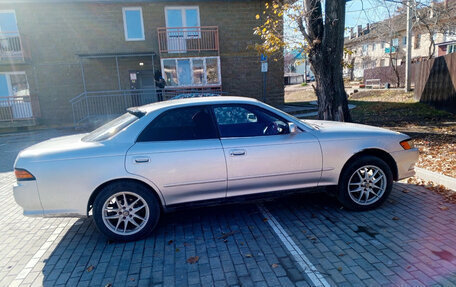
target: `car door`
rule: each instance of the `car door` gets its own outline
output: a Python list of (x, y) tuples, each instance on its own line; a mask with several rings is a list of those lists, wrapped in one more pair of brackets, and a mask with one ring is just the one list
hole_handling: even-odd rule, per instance
[(147, 178), (159, 188), (163, 195), (167, 206), (179, 203), (225, 197), (227, 185), (226, 178), (226, 166), (224, 154), (209, 108), (202, 106), (192, 106), (183, 108), (175, 108), (164, 112), (151, 122), (139, 136), (136, 143), (129, 150), (126, 157), (126, 168), (128, 172)]
[(317, 185), (321, 176), (322, 158), (319, 142), (311, 133), (300, 130), (290, 135), (288, 124), (284, 119), (272, 112), (254, 105), (220, 105), (212, 107), (218, 127), (227, 163), (228, 181), (227, 197), (278, 190), (292, 189)]

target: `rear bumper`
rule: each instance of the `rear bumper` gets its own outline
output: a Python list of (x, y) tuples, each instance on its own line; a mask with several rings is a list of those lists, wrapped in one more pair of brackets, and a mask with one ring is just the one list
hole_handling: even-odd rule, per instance
[(17, 204), (23, 208), (23, 213), (25, 216), (42, 217), (43, 215), (43, 210), (41, 202), (39, 197), (37, 185), (35, 179), (30, 181), (19, 181), (14, 184), (13, 188), (13, 192), (14, 198)]
[(392, 156), (396, 162), (398, 171), (398, 180), (414, 176), (415, 175), (415, 171), (414, 169), (415, 165), (418, 160), (419, 156), (419, 152), (417, 148), (412, 148), (414, 149), (400, 151), (391, 153)]

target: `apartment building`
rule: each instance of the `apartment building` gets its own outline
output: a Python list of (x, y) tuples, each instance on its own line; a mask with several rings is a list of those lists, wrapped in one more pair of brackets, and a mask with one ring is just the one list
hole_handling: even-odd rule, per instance
[[(252, 31), (259, 23), (255, 16), (259, 14), (263, 16), (264, 0), (178, 0), (174, 1), (156, 0), (130, 1), (130, 0), (3, 0), (0, 3), (0, 126), (10, 126), (33, 125), (39, 123), (60, 125), (73, 123), (79, 124), (95, 119), (108, 118), (121, 113), (128, 107), (168, 99), (174, 96), (191, 93), (219, 93), (257, 98), (274, 105), (283, 103), (283, 59), (268, 59), (267, 83), (263, 83), (260, 56), (251, 47), (260, 40)], [(165, 88), (157, 90), (156, 81), (161, 74), (166, 84)], [(263, 93), (264, 85), (268, 90)]]
[[(391, 64), (399, 66), (405, 63), (407, 39), (406, 26), (406, 15), (403, 13), (389, 19), (376, 23), (368, 24), (364, 27), (360, 25), (349, 30), (349, 36), (345, 38), (345, 48), (352, 52), (345, 55), (344, 61), (349, 64), (344, 70), (345, 77), (362, 78), (365, 70), (376, 67), (390, 66)], [(449, 18), (445, 18), (446, 24), (441, 27), (445, 27), (431, 34), (414, 19), (414, 24), (412, 32), (412, 50), (411, 52), (412, 62), (415, 62), (432, 57), (440, 56), (449, 53), (456, 52), (451, 45), (455, 43), (456, 39), (456, 14)], [(456, 6), (456, 1), (452, 0), (445, 4), (446, 5)]]

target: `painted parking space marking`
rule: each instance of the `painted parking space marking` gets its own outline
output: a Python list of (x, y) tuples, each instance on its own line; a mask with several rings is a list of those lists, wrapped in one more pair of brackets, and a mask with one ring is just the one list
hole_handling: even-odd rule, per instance
[(325, 286), (323, 287), (331, 286), (328, 282), (323, 276), (310, 261), (285, 230), (276, 219), (263, 204), (256, 205), (264, 217), (268, 219), (267, 221), (284, 245), (311, 281), (313, 286)]
[(64, 231), (65, 227), (68, 223), (61, 223), (53, 232), (47, 240), (25, 265), (24, 269), (18, 274), (10, 285), (11, 286), (19, 286), (21, 285), (23, 281), (32, 270), (35, 266), (40, 260), (41, 258), (52, 245), (54, 242), (58, 237), (62, 231)]

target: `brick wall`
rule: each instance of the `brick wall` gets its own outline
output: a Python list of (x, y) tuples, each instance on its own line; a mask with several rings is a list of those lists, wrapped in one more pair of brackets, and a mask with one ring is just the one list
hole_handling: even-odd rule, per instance
[[(26, 39), (30, 50), (31, 60), (26, 65), (10, 66), (0, 66), (0, 72), (14, 70), (26, 71), (32, 95), (38, 95), (41, 107), (43, 122), (48, 123), (70, 123), (72, 119), (72, 112), (69, 100), (83, 92), (82, 76), (77, 54), (156, 52), (154, 63), (156, 69), (160, 67), (157, 34), (157, 27), (165, 27), (164, 6), (182, 6), (188, 3), (167, 1), (168, 2), (108, 3), (33, 3), (0, 4), (0, 10), (15, 9), (20, 34)], [(258, 98), (262, 99), (262, 77), (259, 57), (256, 52), (247, 48), (258, 40), (253, 34), (253, 28), (260, 22), (254, 18), (256, 14), (261, 14), (264, 4), (264, 0), (244, 1), (191, 1), (188, 6), (199, 6), (201, 26), (219, 26), (222, 89), (229, 94)], [(118, 84), (114, 59), (92, 60), (83, 60), (88, 90), (101, 90), (118, 89)], [(145, 32), (145, 41), (127, 42), (124, 38), (122, 7), (137, 7), (142, 6)], [(272, 104), (283, 104), (283, 61), (278, 58), (278, 62), (270, 61), (268, 76), (268, 97), (265, 101)], [(150, 59), (139, 58), (119, 59), (119, 66), (122, 89), (129, 88), (129, 70), (151, 69), (152, 64)], [(139, 66), (139, 62), (145, 62), (145, 66)], [(203, 51), (199, 56), (206, 56)]]

